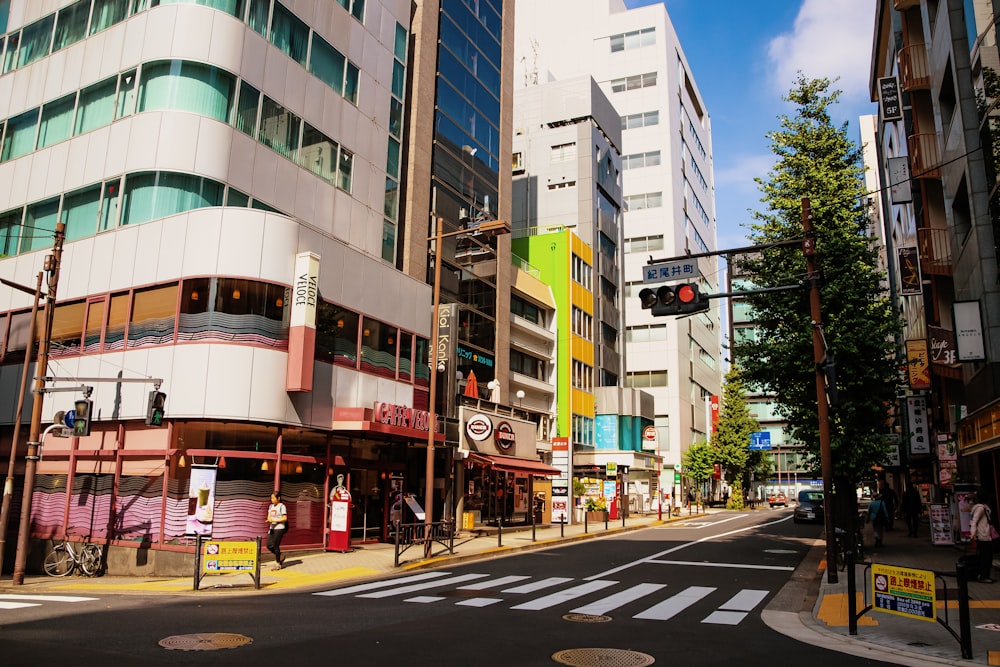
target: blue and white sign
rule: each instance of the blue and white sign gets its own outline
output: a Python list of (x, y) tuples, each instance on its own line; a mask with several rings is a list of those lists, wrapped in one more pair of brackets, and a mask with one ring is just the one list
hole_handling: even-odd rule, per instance
[(695, 260), (675, 260), (646, 265), (643, 268), (643, 283), (646, 284), (685, 280), (689, 281), (701, 277)]
[(771, 450), (771, 435), (769, 431), (751, 432), (749, 450)]

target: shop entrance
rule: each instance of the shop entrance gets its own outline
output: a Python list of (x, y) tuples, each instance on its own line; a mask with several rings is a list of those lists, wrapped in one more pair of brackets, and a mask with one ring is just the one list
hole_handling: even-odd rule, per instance
[(377, 467), (350, 467), (348, 485), (354, 506), (351, 517), (351, 543), (359, 543), (384, 542), (389, 540), (390, 514), (392, 499), (392, 483), (402, 477), (402, 468), (398, 466), (379, 466)]

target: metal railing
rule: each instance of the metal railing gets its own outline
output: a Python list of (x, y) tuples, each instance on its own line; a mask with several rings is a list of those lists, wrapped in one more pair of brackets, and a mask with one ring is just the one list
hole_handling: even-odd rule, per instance
[[(394, 544), (394, 566), (399, 567), (401, 555), (410, 548), (419, 545), (424, 546), (428, 543), (437, 543), (454, 555), (455, 523), (454, 519), (430, 523), (408, 523), (394, 522), (393, 526), (394, 532), (393, 538)], [(428, 524), (431, 530), (428, 535)], [(425, 553), (423, 548), (420, 553)]]

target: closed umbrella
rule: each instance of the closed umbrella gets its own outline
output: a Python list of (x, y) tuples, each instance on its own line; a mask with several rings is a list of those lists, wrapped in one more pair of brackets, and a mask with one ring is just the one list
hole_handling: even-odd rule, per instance
[(479, 398), (478, 386), (474, 371), (470, 371), (467, 380), (464, 392), (464, 395), (473, 398)]

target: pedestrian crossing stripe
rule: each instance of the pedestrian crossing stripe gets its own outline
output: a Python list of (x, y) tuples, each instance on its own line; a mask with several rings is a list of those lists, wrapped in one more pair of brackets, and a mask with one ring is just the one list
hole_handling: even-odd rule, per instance
[[(493, 578), (489, 574), (473, 573), (454, 575), (448, 571), (414, 575), (314, 593), (323, 596), (340, 596), (352, 594), (359, 598), (375, 599), (402, 597), (404, 602), (415, 604), (431, 604), (448, 600), (448, 596), (430, 593), (431, 589), (450, 588), (469, 591), (497, 591), (502, 594), (522, 595), (550, 590), (575, 580), (567, 577), (549, 577), (532, 581), (530, 576), (510, 575)], [(514, 605), (509, 609), (523, 611), (539, 611), (566, 604), (577, 599), (619, 586), (620, 582), (606, 579), (589, 579), (570, 587), (546, 593), (536, 598)], [(606, 615), (664, 590), (668, 585), (657, 583), (640, 583), (572, 609), (569, 613), (596, 616)], [(717, 591), (717, 587), (689, 586), (641, 611), (631, 617), (640, 620), (665, 621), (671, 619)], [(738, 625), (766, 599), (771, 591), (758, 589), (741, 589), (703, 619), (702, 623), (720, 625)], [(494, 595), (461, 599), (453, 602), (458, 606), (480, 608), (511, 601)]]

